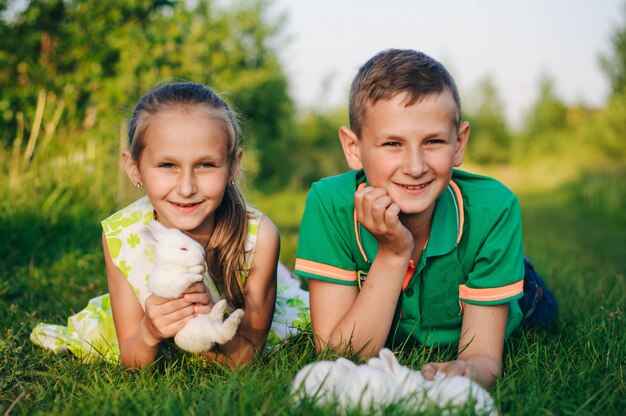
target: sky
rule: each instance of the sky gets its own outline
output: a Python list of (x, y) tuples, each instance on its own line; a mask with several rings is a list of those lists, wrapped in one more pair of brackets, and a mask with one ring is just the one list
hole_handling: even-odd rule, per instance
[(556, 95), (568, 104), (583, 103), (595, 107), (601, 107), (609, 94), (609, 81), (599, 65), (599, 57), (611, 53), (611, 34), (623, 24), (626, 2), (621, 0), (324, 0), (276, 0), (272, 7), (273, 13), (286, 13), (287, 19), (283, 33), (290, 39), (281, 50), (281, 58), (290, 81), (291, 93), (301, 110), (346, 107), (350, 82), (360, 65), (376, 53), (386, 48), (407, 48), (419, 50), (442, 62), (452, 74), (459, 87), (463, 104), (469, 107), (475, 100), (478, 83), (487, 76), (492, 79), (504, 104), (504, 114), (513, 126), (518, 125), (537, 97), (541, 76), (548, 76), (554, 80)]

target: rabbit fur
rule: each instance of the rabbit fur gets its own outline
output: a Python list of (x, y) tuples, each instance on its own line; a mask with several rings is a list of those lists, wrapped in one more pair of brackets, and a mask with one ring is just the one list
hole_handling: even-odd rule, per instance
[(193, 317), (174, 337), (175, 343), (183, 350), (195, 353), (208, 351), (216, 344), (222, 344), (233, 338), (244, 314), (243, 310), (239, 309), (232, 312), (228, 318), (224, 321), (224, 314), (228, 306), (226, 299), (221, 299), (213, 285), (207, 285), (202, 276), (205, 255), (204, 248), (197, 242), (177, 229), (167, 228), (156, 221), (151, 221), (145, 228), (144, 236), (155, 245), (155, 266), (147, 282), (148, 290), (155, 295), (166, 298), (179, 298), (191, 284), (202, 281), (208, 289), (212, 300), (213, 306), (209, 314), (199, 314)]
[(366, 364), (357, 365), (341, 357), (335, 361), (321, 361), (307, 365), (298, 372), (293, 382), (292, 393), (298, 402), (308, 397), (315, 400), (316, 404), (321, 405), (336, 403), (342, 411), (358, 408), (362, 410), (379, 409), (394, 402), (419, 412), (434, 407), (448, 407), (465, 405), (469, 400), (475, 401), (474, 410), (480, 414), (498, 415), (493, 400), (488, 392), (478, 384), (466, 377), (456, 376), (448, 376), (443, 373), (437, 373), (433, 381), (428, 381), (423, 378), (420, 371), (415, 371), (401, 365), (390, 350), (382, 349), (377, 357), (370, 358)]

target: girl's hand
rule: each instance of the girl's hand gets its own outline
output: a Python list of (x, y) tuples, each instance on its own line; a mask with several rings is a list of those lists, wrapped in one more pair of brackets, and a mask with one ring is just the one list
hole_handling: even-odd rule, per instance
[(393, 202), (384, 189), (371, 187), (366, 187), (356, 191), (354, 196), (357, 221), (363, 225), (377, 240), (379, 244), (379, 251), (387, 251), (395, 255), (411, 255), (414, 245), (414, 241), (412, 236), (408, 230), (400, 221), (399, 217), (400, 209), (398, 205)]
[(424, 379), (429, 381), (433, 380), (437, 372), (442, 372), (448, 375), (453, 376), (462, 376), (469, 377), (468, 364), (463, 360), (454, 360), (456, 361), (444, 362), (431, 362), (424, 365), (421, 370), (422, 375)]
[(194, 315), (195, 304), (185, 300), (184, 296), (174, 299), (163, 298), (155, 295), (151, 295), (146, 299), (145, 306), (145, 315), (143, 321), (145, 327), (152, 339), (145, 340), (150, 343), (159, 342), (164, 339), (171, 338), (183, 328)]
[(183, 294), (183, 298), (188, 302), (194, 304), (194, 314), (209, 314), (212, 308), (211, 297), (206, 286), (201, 282), (197, 282), (190, 286)]

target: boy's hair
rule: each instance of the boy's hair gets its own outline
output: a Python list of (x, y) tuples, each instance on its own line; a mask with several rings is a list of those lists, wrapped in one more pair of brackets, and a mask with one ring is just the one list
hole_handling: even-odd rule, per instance
[(452, 77), (442, 64), (424, 53), (412, 50), (389, 49), (380, 52), (371, 58), (360, 68), (351, 85), (349, 103), (349, 117), (350, 127), (358, 137), (361, 133), (367, 111), (367, 106), (372, 106), (380, 100), (389, 99), (400, 93), (405, 92), (409, 95), (405, 106), (413, 105), (432, 93), (440, 93), (446, 90), (450, 91), (457, 106), (454, 123), (458, 126), (461, 120), (461, 108), (460, 99), (457, 87)]
[[(150, 121), (161, 112), (167, 111), (192, 112), (203, 115), (220, 124), (227, 140), (228, 160), (231, 169), (236, 162), (241, 143), (241, 135), (236, 114), (224, 100), (210, 88), (198, 83), (184, 82), (176, 82), (167, 84), (145, 94), (135, 108), (129, 123), (128, 139), (131, 156), (138, 166), (148, 135)], [(215, 228), (205, 248), (209, 274), (223, 293), (230, 304), (236, 307), (244, 307), (244, 294), (241, 276), (244, 271), (245, 257), (244, 247), (247, 236), (247, 209), (242, 195), (234, 181), (228, 181), (222, 202), (215, 212)]]

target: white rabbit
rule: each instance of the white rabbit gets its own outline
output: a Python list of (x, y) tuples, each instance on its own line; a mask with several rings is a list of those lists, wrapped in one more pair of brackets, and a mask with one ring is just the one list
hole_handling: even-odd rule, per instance
[[(202, 281), (206, 285), (202, 275), (205, 254), (202, 246), (179, 230), (172, 228), (167, 228), (156, 221), (151, 221), (145, 228), (144, 236), (155, 245), (155, 267), (150, 276), (147, 283), (149, 291), (158, 296), (168, 298), (178, 298), (191, 284)], [(183, 350), (196, 353), (208, 351), (216, 344), (222, 344), (233, 338), (244, 314), (243, 310), (237, 309), (224, 321), (224, 313), (228, 305), (226, 300), (220, 299), (212, 284), (207, 286), (214, 304), (210, 314), (200, 314), (191, 319), (174, 337), (175, 343)]]
[(334, 399), (342, 411), (361, 407), (360, 410), (375, 409), (397, 402), (417, 412), (425, 411), (430, 407), (460, 406), (471, 400), (475, 400), (474, 410), (479, 413), (487, 413), (493, 416), (498, 416), (490, 394), (479, 385), (468, 378), (457, 376), (447, 376), (443, 373), (438, 373), (433, 381), (426, 381), (419, 371), (415, 371), (401, 365), (390, 350), (382, 349), (377, 357), (369, 359), (367, 363), (359, 366), (340, 357), (336, 362), (326, 361), (309, 364), (299, 371), (294, 380), (292, 391), (298, 401), (308, 396), (315, 399), (318, 405), (332, 404)]

